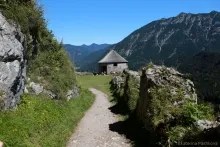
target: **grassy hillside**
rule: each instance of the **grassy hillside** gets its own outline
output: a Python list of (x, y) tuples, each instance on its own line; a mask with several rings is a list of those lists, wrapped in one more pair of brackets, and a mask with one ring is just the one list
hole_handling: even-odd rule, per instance
[(28, 65), (28, 75), (31, 79), (31, 81), (42, 84), (46, 89), (51, 91), (57, 95), (59, 99), (64, 98), (68, 90), (72, 88), (75, 83), (76, 85), (75, 73), (74, 68), (66, 53), (63, 48), (62, 42), (58, 42), (54, 36), (51, 30), (47, 30), (47, 23), (43, 16), (44, 12), (43, 7), (39, 5), (37, 1), (33, 0), (14, 0), (6, 1), (0, 0), (2, 13), (9, 20), (11, 20), (21, 26), (21, 30), (26, 36), (27, 49), (25, 53)]
[(78, 122), (84, 115), (85, 111), (93, 104), (94, 96), (88, 91), (83, 91), (79, 99), (73, 99), (68, 103), (61, 101), (55, 101), (48, 98), (44, 96), (37, 96), (25, 95), (19, 107), (14, 111), (0, 112), (0, 140), (4, 142), (5, 147), (27, 147), (25, 146), (38, 147), (40, 146), (45, 147), (62, 147), (66, 146), (66, 144)]

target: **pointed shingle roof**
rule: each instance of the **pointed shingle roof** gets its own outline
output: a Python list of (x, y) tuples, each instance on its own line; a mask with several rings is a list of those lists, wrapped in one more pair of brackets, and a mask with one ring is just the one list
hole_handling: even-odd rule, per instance
[(116, 51), (112, 50), (105, 56), (105, 57), (98, 62), (99, 63), (127, 63), (128, 61), (119, 55)]

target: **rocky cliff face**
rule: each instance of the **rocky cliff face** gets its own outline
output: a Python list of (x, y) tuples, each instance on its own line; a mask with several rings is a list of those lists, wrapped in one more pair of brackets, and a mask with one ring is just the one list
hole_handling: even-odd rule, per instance
[(23, 93), (24, 87), (24, 79), (26, 74), (25, 51), (26, 47), (26, 43), (24, 35), (22, 34), (19, 26), (14, 23), (10, 22), (0, 13), (0, 67), (0, 109), (4, 109), (15, 108), (20, 99), (20, 95)]

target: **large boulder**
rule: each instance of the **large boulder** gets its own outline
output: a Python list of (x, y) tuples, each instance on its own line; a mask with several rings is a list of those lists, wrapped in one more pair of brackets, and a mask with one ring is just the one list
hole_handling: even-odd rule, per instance
[(25, 54), (26, 45), (25, 36), (23, 35), (19, 26), (12, 22), (9, 22), (0, 12), (0, 67), (0, 109), (11, 109), (16, 108), (17, 104), (20, 100), (20, 96), (23, 92), (24, 88), (24, 81), (26, 74), (26, 64), (25, 57), (24, 52)]
[(56, 95), (50, 91), (45, 89), (42, 85), (34, 82), (30, 82), (30, 80), (28, 77), (27, 79), (29, 83), (28, 82), (25, 86), (24, 92), (30, 94), (38, 95), (40, 94), (44, 94), (53, 99), (56, 99), (57, 97), (57, 95)]
[(193, 103), (197, 104), (197, 95), (194, 86), (193, 82), (188, 79), (186, 79), (184, 75), (172, 68), (169, 68), (162, 66), (153, 65), (147, 69), (143, 68), (142, 73), (140, 87), (140, 97), (138, 101), (137, 108), (137, 115), (140, 120), (145, 124), (147, 129), (153, 129), (157, 125), (161, 123), (165, 123), (170, 121), (175, 118), (176, 113), (178, 113), (180, 107), (188, 100)]
[(32, 82), (28, 85), (30, 86), (32, 91), (37, 95), (38, 95), (44, 91), (44, 87), (39, 84)]

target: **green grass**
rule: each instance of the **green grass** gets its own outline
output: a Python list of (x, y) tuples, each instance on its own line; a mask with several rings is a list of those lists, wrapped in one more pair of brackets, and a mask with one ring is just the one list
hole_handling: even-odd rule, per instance
[(110, 86), (109, 82), (111, 81), (112, 77), (113, 76), (104, 76), (100, 75), (96, 76), (90, 75), (82, 75), (84, 76), (79, 76), (77, 77), (80, 85), (85, 88), (94, 88), (99, 90), (103, 92), (109, 96), (109, 98), (111, 97)]
[(77, 99), (73, 99), (68, 102), (57, 100), (52, 100), (47, 98), (43, 96), (38, 96), (24, 95), (23, 99), (19, 107), (15, 110), (8, 111), (4, 112), (0, 112), (0, 140), (4, 142), (5, 147), (27, 147), (25, 146), (38, 147), (40, 146), (45, 147), (64, 147), (68, 141), (74, 129), (79, 121), (84, 115), (84, 114), (93, 103), (94, 97), (90, 91), (86, 90), (82, 92), (81, 97)]
[[(96, 76), (90, 75), (80, 75), (82, 76), (77, 76), (77, 81), (79, 81), (80, 86), (82, 86), (84, 88), (94, 88), (99, 90), (103, 92), (108, 95), (110, 101), (111, 100), (113, 99), (112, 94), (110, 90), (110, 86), (109, 82), (112, 80), (112, 76), (104, 76), (100, 75)], [(128, 117), (128, 115), (119, 115), (119, 119), (122, 121), (126, 120)], [(111, 101), (113, 106), (115, 103), (116, 105), (116, 101)]]
[[(65, 146), (77, 123), (83, 116), (86, 110), (90, 107), (94, 100), (94, 96), (88, 91), (82, 91), (80, 99), (74, 99), (69, 102), (65, 100), (51, 100), (43, 96), (24, 95), (20, 105), (16, 110), (12, 111), (0, 112), (0, 140), (4, 142), (5, 146), (19, 147), (34, 146), (32, 147), (45, 146), (60, 147)], [(21, 26), (22, 33), (26, 35), (27, 47), (25, 54), (28, 61), (28, 76), (32, 81), (40, 84), (57, 95), (59, 99), (65, 99), (67, 91), (73, 88), (73, 85), (77, 84), (75, 72), (71, 62), (66, 53), (62, 47), (63, 45), (57, 41), (53, 33), (47, 27), (47, 23), (44, 18), (44, 11), (42, 6), (38, 5), (38, 2), (34, 0), (16, 0), (4, 1), (0, 0), (1, 9), (2, 12), (6, 18), (12, 20)], [(38, 42), (37, 49), (33, 47), (33, 42)], [(0, 96), (3, 95), (0, 90)], [(1, 3), (5, 7), (1, 7)]]

